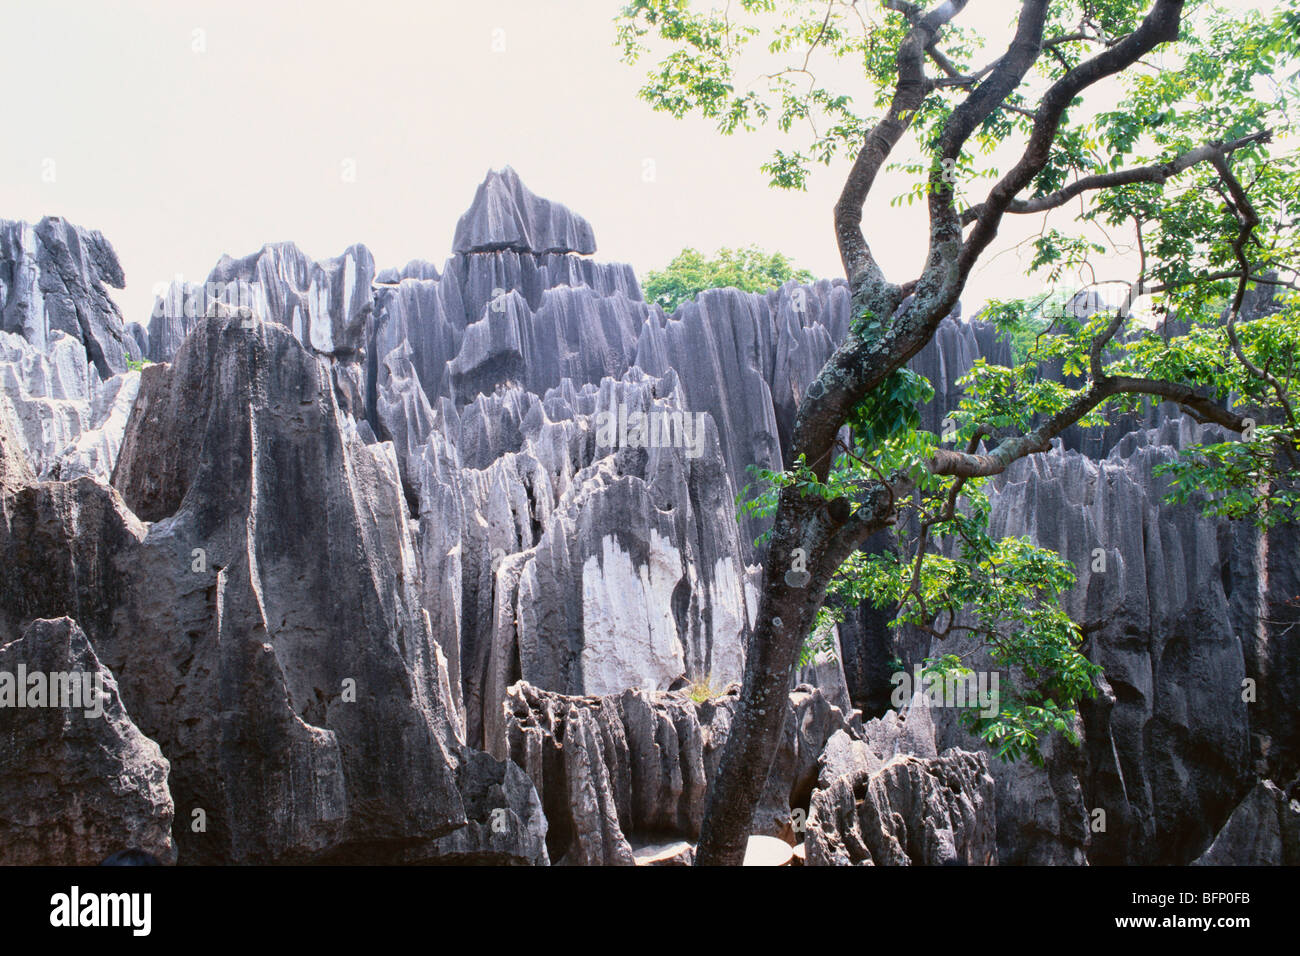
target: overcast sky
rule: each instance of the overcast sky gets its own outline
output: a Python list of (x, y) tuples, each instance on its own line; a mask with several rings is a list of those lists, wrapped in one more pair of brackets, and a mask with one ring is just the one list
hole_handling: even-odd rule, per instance
[[(630, 262), (642, 276), (688, 245), (703, 249), (754, 244), (783, 251), (821, 276), (841, 275), (830, 215), (846, 167), (819, 168), (806, 193), (775, 192), (759, 169), (775, 141), (767, 135), (720, 137), (709, 122), (656, 115), (635, 96), (645, 69), (621, 63), (612, 25), (620, 0), (476, 0), (469, 2), (276, 3), (269, 0), (78, 2), (7, 0), (0, 25), (7, 133), (0, 155), (0, 218), (34, 220), (52, 214), (103, 232), (119, 253), (127, 278), (126, 292), (114, 293), (128, 321), (147, 322), (154, 286), (178, 275), (201, 282), (222, 253), (244, 256), (269, 241), (293, 240), (313, 258), (332, 257), (357, 240), (370, 246), (379, 267), (448, 256), (455, 225), (488, 168), (512, 164), (530, 189), (582, 213), (594, 226), (600, 259)], [(926, 242), (923, 208), (889, 208), (887, 186), (867, 204), (866, 234), (894, 280), (914, 277)], [(1013, 249), (982, 265), (965, 295), (968, 311), (989, 295), (1027, 294), (1040, 288)], [(976, 0), (961, 20), (1003, 34), (1018, 2)], [(1006, 251), (1039, 225), (1016, 222), (1003, 230), (996, 248)]]

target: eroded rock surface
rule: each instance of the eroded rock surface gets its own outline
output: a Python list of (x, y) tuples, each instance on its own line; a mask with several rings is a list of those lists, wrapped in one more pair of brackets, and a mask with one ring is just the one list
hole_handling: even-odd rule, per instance
[(84, 347), (73, 337), (54, 329), (43, 351), (15, 334), (0, 331), (0, 409), (15, 426), (28, 462), (41, 478), (69, 480), (87, 474), (108, 481), (121, 445), (127, 419), (139, 385), (139, 371), (127, 371), (104, 380), (87, 360)]
[(857, 735), (840, 730), (828, 739), (820, 758), (816, 787), (811, 796), (805, 844), (807, 865), (994, 865), (997, 861), (997, 827), (995, 785), (986, 754), (954, 748), (938, 749), (930, 706), (922, 693), (910, 700), (903, 717), (894, 711), (864, 724)]
[[(670, 316), (644, 301), (630, 266), (597, 262), (591, 225), (559, 204), (537, 198), (507, 169), (483, 181), (441, 267), (421, 259), (378, 271), (364, 245), (315, 263), (289, 242), (219, 262), (204, 285), (172, 284), (144, 328), (123, 326), (104, 289), (122, 278), (104, 238), (55, 221), (0, 226), (0, 562), (0, 641), (37, 619), (72, 615), (118, 681), (126, 707), (171, 763), (181, 861), (678, 862), (688, 859), (715, 756), (731, 725), (728, 696), (695, 705), (676, 688), (737, 680), (757, 601), (764, 520), (735, 514), (751, 466), (781, 468), (803, 392), (853, 320), (845, 282), (792, 283), (763, 295), (711, 289)], [(1156, 466), (1205, 433), (1157, 405), (1093, 431), (1071, 430), (1060, 448), (1017, 465), (992, 487), (994, 533), (1027, 536), (1073, 561), (1080, 581), (1067, 600), (1108, 678), (1081, 718), (1082, 749), (1050, 742), (1045, 768), (997, 763), (941, 709), (861, 722), (850, 708), (885, 713), (890, 660), (931, 654), (928, 640), (890, 634), (879, 611), (851, 608), (836, 634), (837, 656), (799, 673), (787, 734), (754, 823), (756, 832), (793, 838), (795, 810), (809, 813), (809, 863), (1176, 863), (1243, 844), (1239, 820), (1264, 819), (1258, 781), (1294, 779), (1300, 764), (1297, 534), (1292, 527), (1263, 534), (1165, 505)], [(1009, 348), (992, 326), (951, 316), (912, 363), (936, 388), (921, 420), (937, 433), (960, 398), (959, 380), (977, 359), (1009, 362)], [(126, 373), (124, 357), (146, 355), (162, 364)], [(1244, 678), (1259, 685), (1256, 704), (1241, 701)], [(1087, 825), (1098, 808), (1109, 816), (1104, 835)]]
[(1271, 781), (1265, 780), (1255, 786), (1233, 812), (1206, 852), (1196, 859), (1196, 865), (1229, 866), (1300, 865), (1300, 800), (1290, 798)]
[(63, 332), (82, 344), (87, 360), (104, 380), (127, 370), (127, 359), (143, 358), (133, 336), (126, 331), (121, 314), (105, 287), (123, 288), (126, 280), (114, 249), (100, 232), (82, 229), (57, 217), (47, 217), (34, 225), (19, 221), (0, 220), (0, 331), (17, 334), (41, 351), (47, 348), (55, 331)]
[(408, 519), (391, 445), (364, 445), (347, 434), (326, 366), (277, 323), (260, 323), (248, 331), (239, 317), (204, 319), (170, 364), (146, 368), (114, 483), (137, 514), (153, 523), (132, 566), (133, 587), (100, 653), (114, 663), (126, 696), (173, 762), (173, 785), (182, 817), (203, 810), (208, 832), (180, 834), (183, 853), (196, 860), (410, 859), (422, 842), (434, 840), (467, 823), (455, 776), (458, 746), (448, 703), (440, 693), (432, 630), (418, 600), (418, 575), (407, 530)]
[(453, 246), (457, 253), (493, 251), (505, 248), (542, 254), (553, 252), (591, 254), (596, 251), (594, 236), (588, 222), (561, 205), (538, 197), (526, 188), (512, 168), (506, 167), (500, 171), (493, 171), (479, 187), (472, 205), (457, 225)]
[[(723, 695), (697, 701), (680, 691), (654, 693), (635, 689), (600, 697), (577, 697), (543, 691), (521, 682), (508, 689), (503, 737), (494, 747), (525, 769), (538, 789), (551, 827), (548, 838), (552, 859), (558, 863), (623, 865), (680, 862), (688, 849), (676, 845), (697, 839), (713, 777), (730, 729), (739, 686), (733, 685)], [(816, 779), (819, 755), (833, 734), (858, 735), (859, 725), (826, 701), (817, 689), (804, 686), (791, 695), (785, 734), (754, 821), (755, 833), (792, 838), (807, 817), (807, 802)]]
[(0, 781), (0, 865), (96, 865), (112, 854), (132, 847), (152, 854), (163, 863), (175, 862), (176, 852), (171, 833), (174, 810), (167, 783), (169, 767), (157, 744), (140, 732), (125, 709), (112, 673), (101, 664), (77, 623), (68, 618), (33, 621), (16, 640), (0, 643)]

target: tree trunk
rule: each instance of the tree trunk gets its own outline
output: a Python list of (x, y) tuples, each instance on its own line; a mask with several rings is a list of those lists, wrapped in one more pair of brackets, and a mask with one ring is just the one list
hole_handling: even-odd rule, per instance
[[(745, 664), (743, 688), (706, 809), (695, 865), (741, 865), (753, 826), (753, 817), (784, 730), (791, 682), (804, 637), (811, 631), (829, 576), (822, 575), (813, 557), (821, 552), (824, 529), (817, 517), (818, 506), (786, 487), (764, 567), (762, 596)], [(800, 546), (809, 552), (808, 568), (812, 575), (802, 587), (791, 586), (784, 577), (788, 564), (783, 557)]]

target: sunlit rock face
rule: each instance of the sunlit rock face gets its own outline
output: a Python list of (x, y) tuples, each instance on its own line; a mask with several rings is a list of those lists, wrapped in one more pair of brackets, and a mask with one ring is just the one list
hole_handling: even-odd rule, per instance
[(378, 273), (365, 364), (366, 416), (376, 435), (394, 441), (408, 497), (417, 514), (425, 603), (462, 692), (468, 740), (487, 747), (500, 731), (504, 689), (516, 680), (565, 694), (609, 694), (634, 686), (662, 690), (680, 678), (726, 682), (741, 677), (744, 643), (757, 605), (756, 520), (736, 524), (736, 493), (749, 481), (748, 466), (780, 467), (782, 424), (792, 425), (795, 403), (848, 325), (848, 297), (842, 282), (788, 287), (764, 297), (720, 289), (668, 316), (644, 302), (630, 267), (595, 262), (591, 226), (561, 206), (535, 199), (509, 170), (489, 175), (457, 230), (454, 254), (440, 270), (423, 260)]
[(112, 472), (139, 384), (139, 371), (127, 371), (102, 380), (94, 366), (88, 363), (84, 346), (71, 336), (55, 329), (44, 351), (15, 334), (0, 331), (0, 405), (14, 426), (25, 455), (34, 471), (42, 478), (68, 480), (82, 476), (94, 476), (106, 481)]
[(143, 358), (144, 350), (134, 331), (127, 329), (107, 287), (121, 288), (125, 280), (115, 252), (100, 233), (79, 228), (58, 218), (48, 217), (37, 224), (0, 220), (0, 410), (8, 417), (28, 461), (40, 478), (69, 479), (88, 474), (106, 480), (111, 473), (139, 379), (127, 362)]
[[(743, 670), (743, 637), (754, 611), (753, 571), (743, 564), (730, 487), (710, 418), (697, 417), (691, 444), (603, 448), (602, 440), (619, 441), (616, 409), (685, 421), (675, 376), (652, 380), (633, 370), (621, 380), (575, 389), (568, 383), (539, 400), (515, 388), (476, 400), (459, 413), (459, 429), (431, 432), (418, 479), (420, 551), (429, 610), (464, 690), (469, 740), (490, 742), (500, 726), (500, 702), (506, 686), (519, 679), (565, 693), (604, 694), (635, 686), (662, 690), (680, 676), (736, 680)], [(454, 443), (457, 433), (484, 436), (494, 447), (467, 445), (468, 468)]]
[(0, 220), (0, 330), (19, 335), (41, 351), (47, 349), (55, 332), (63, 332), (83, 344), (88, 362), (104, 380), (127, 370), (127, 359), (142, 359), (135, 337), (126, 331), (120, 312), (106, 288), (123, 288), (126, 280), (114, 249), (100, 232), (82, 229), (57, 217), (46, 217), (35, 225), (19, 221)]
[(258, 252), (236, 259), (224, 255), (202, 285), (174, 279), (157, 297), (149, 321), (149, 359), (155, 362), (169, 362), (186, 336), (217, 302), (287, 327), (305, 345), (321, 355), (352, 355), (361, 345), (363, 331), (373, 306), (372, 285), (375, 275), (374, 260), (366, 246), (355, 244), (333, 259), (312, 262), (293, 242), (265, 244)]

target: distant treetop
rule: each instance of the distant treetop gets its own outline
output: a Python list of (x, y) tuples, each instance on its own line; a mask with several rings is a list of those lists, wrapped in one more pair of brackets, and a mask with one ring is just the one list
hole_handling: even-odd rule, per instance
[(672, 314), (683, 303), (689, 301), (704, 289), (732, 287), (749, 292), (763, 292), (781, 285), (792, 278), (802, 283), (813, 282), (814, 276), (808, 270), (795, 268), (793, 263), (781, 252), (767, 253), (755, 246), (742, 249), (721, 248), (710, 259), (694, 248), (684, 248), (663, 270), (650, 272), (642, 286), (646, 300), (660, 306), (668, 314)]

